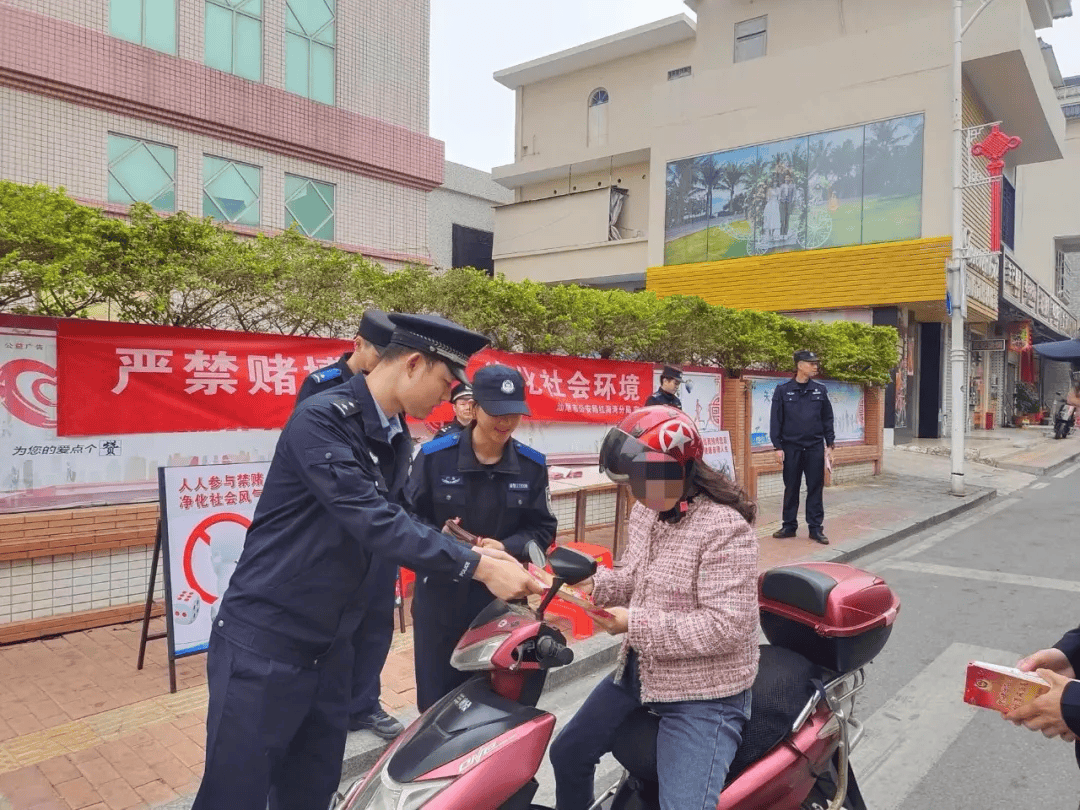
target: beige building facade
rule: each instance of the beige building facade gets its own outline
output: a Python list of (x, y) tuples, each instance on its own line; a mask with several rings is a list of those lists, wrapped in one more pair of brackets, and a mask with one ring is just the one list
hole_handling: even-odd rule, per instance
[[(811, 317), (844, 313), (854, 319), (898, 327), (911, 372), (896, 381), (895, 412), (886, 426), (906, 435), (937, 435), (950, 430), (944, 351), (949, 341), (944, 272), (952, 235), (952, 48), (950, 4), (931, 0), (687, 0), (697, 19), (681, 15), (495, 73), (517, 96), (515, 162), (495, 169), (493, 177), (515, 191), (515, 202), (496, 210), (495, 265), (508, 276), (699, 295), (712, 303), (773, 310)], [(1011, 223), (1005, 252), (991, 252), (991, 185), (974, 185), (963, 194), (968, 255), (969, 342), (1004, 336), (1009, 325), (999, 319), (1002, 267), (1007, 256), (1042, 290), (1042, 309), (1031, 313), (1037, 337), (1061, 336), (1076, 328), (1075, 315), (1055, 292), (1055, 253), (1048, 223), (1025, 230), (1037, 216), (1020, 203), (1040, 197), (1024, 188), (1028, 175), (1062, 163), (1069, 153), (1066, 126), (1055, 86), (1062, 83), (1052, 52), (1036, 33), (1072, 11), (1068, 0), (996, 0), (979, 15), (964, 37), (963, 99), (966, 148), (988, 136), (994, 123), (1023, 143), (1006, 156), (1004, 209)], [(968, 374), (979, 375), (965, 426), (993, 426), (1007, 420), (1009, 352), (973, 351)], [(985, 160), (970, 158), (967, 178), (975, 184), (986, 179)], [(983, 4), (964, 3), (965, 20)], [(1027, 312), (1021, 307), (1006, 314), (1009, 321)]]

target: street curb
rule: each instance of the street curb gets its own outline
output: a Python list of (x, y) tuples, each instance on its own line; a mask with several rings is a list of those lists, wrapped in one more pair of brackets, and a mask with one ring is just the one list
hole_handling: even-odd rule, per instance
[(1080, 457), (1080, 450), (1069, 457), (1046, 468), (1003, 462), (996, 465), (1002, 469), (1041, 476), (1050, 475), (1076, 462)]
[(984, 489), (981, 493), (969, 498), (951, 508), (914, 523), (896, 531), (883, 533), (876, 537), (870, 537), (842, 548), (831, 549), (819, 552), (807, 558), (808, 561), (817, 561), (849, 563), (880, 549), (893, 544), (933, 526), (948, 521), (959, 515), (986, 504), (998, 497), (997, 489)]

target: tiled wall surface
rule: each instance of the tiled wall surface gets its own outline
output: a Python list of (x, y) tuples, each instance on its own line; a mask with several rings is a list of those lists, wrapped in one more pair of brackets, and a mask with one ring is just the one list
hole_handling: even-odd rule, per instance
[[(337, 18), (336, 57), (337, 107), (420, 132), (428, 131), (429, 0), (336, 0)], [(11, 6), (109, 34), (109, 0), (0, 0), (0, 7)], [(276, 88), (285, 88), (284, 64), (285, 0), (263, 0), (263, 83)], [(201, 65), (205, 54), (203, 37), (205, 0), (178, 0), (178, 57)]]
[[(22, 560), (0, 561), (0, 624), (47, 617), (67, 613), (128, 605), (145, 601), (153, 548), (142, 547), (98, 551)], [(162, 596), (162, 571), (158, 570), (157, 596)]]
[[(615, 491), (613, 490), (588, 494), (586, 502), (586, 526), (592, 526), (614, 523), (616, 502)], [(575, 525), (576, 497), (573, 493), (568, 495), (552, 496), (551, 503), (552, 511), (558, 522), (558, 532), (572, 532)]]
[[(833, 485), (843, 484), (870, 477), (874, 475), (874, 465), (873, 461), (834, 465), (831, 481)], [(762, 497), (782, 495), (784, 491), (783, 477), (781, 472), (760, 473), (757, 479), (758, 497)], [(801, 489), (800, 503), (805, 501), (805, 484)]]
[(424, 191), (148, 122), (0, 86), (0, 138), (6, 147), (0, 151), (0, 177), (27, 184), (36, 183), (65, 187), (70, 195), (93, 202), (107, 201), (108, 175), (107, 145), (109, 132), (177, 147), (177, 208), (202, 216), (202, 157), (207, 154), (260, 166), (262, 184), (260, 226), (268, 229), (285, 227), (284, 178), (285, 172), (336, 185), (336, 241), (343, 244), (427, 256), (427, 196)]

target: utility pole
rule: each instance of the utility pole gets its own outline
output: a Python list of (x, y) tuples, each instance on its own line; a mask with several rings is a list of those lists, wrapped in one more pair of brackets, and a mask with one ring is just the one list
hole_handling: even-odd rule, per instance
[(965, 495), (964, 469), (967, 410), (965, 399), (965, 351), (964, 344), (966, 305), (963, 275), (966, 271), (964, 260), (963, 191), (963, 91), (962, 78), (963, 0), (953, 0), (953, 127), (952, 253), (947, 272), (951, 309), (951, 372), (952, 416), (950, 421), (951, 437), (951, 494), (961, 497)]

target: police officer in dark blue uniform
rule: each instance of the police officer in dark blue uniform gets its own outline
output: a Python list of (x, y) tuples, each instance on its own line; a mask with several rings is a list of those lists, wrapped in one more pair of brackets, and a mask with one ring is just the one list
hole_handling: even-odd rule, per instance
[(281, 434), (244, 547), (212, 628), (207, 664), (209, 691), (205, 771), (193, 810), (267, 810), (299, 810), (327, 807), (339, 783), (347, 727), (353, 657), (352, 640), (370, 590), (373, 555), (451, 579), (479, 579), (497, 596), (513, 598), (543, 590), (513, 558), (491, 549), (469, 549), (410, 517), (391, 496), (407, 479), (410, 444), (402, 430), (399, 413), (422, 419), (448, 397), (455, 378), (462, 379), (468, 356), (488, 343), (484, 337), (438, 317), (397, 315), (392, 342), (371, 374), (353, 376), (345, 385), (308, 398), (297, 407)]
[(772, 535), (777, 538), (790, 538), (796, 535), (801, 482), (805, 474), (807, 490), (805, 513), (810, 538), (822, 544), (829, 543), (823, 529), (824, 514), (823, 497), (825, 463), (831, 463), (831, 454), (835, 439), (833, 410), (825, 386), (812, 380), (819, 370), (819, 357), (812, 351), (802, 350), (795, 353), (796, 375), (792, 380), (777, 386), (772, 399), (770, 437), (779, 462), (783, 464), (784, 495), (782, 527)]
[(646, 406), (659, 405), (667, 405), (682, 409), (681, 399), (676, 395), (682, 380), (682, 370), (669, 366), (664, 366), (660, 380), (660, 388), (646, 400)]
[[(355, 657), (349, 727), (350, 731), (367, 729), (384, 739), (393, 739), (404, 731), (404, 725), (385, 711), (380, 702), (381, 683), (380, 676), (392, 643), (397, 565), (381, 559), (374, 559), (368, 580), (371, 586), (364, 616), (353, 638)], [(334, 364), (311, 373), (304, 381), (297, 398), (297, 405), (314, 394), (344, 384), (356, 374), (371, 372), (392, 339), (394, 324), (383, 310), (369, 309), (363, 314), (355, 341), (355, 351), (345, 354)], [(410, 439), (407, 428), (402, 420), (402, 432)], [(400, 503), (402, 493), (392, 493)]]
[(439, 431), (434, 434), (433, 440), (462, 431), (472, 423), (475, 406), (473, 396), (473, 391), (471, 385), (460, 383), (451, 392), (451, 401), (454, 411), (455, 417), (452, 421), (441, 427)]
[(355, 351), (343, 354), (336, 363), (313, 372), (306, 377), (297, 396), (297, 405), (314, 394), (345, 383), (355, 374), (366, 373), (373, 369), (392, 337), (394, 325), (386, 313), (377, 309), (369, 309), (363, 314), (354, 342)]
[[(546, 549), (554, 539), (557, 523), (549, 508), (546, 459), (541, 453), (511, 438), (523, 415), (529, 414), (524, 381), (520, 373), (508, 366), (494, 365), (482, 368), (474, 374), (475, 421), (468, 429), (425, 444), (414, 461), (409, 487), (409, 499), (417, 517), (438, 528), (451, 518), (461, 518), (461, 527), (480, 537), (483, 546), (502, 549), (521, 559), (526, 559), (526, 543), (531, 539)], [(451, 653), (466, 629), (493, 598), (485, 588), (438, 573), (430, 573), (417, 579), (413, 602), (414, 646), (418, 709), (424, 711), (471, 676), (450, 666)]]

